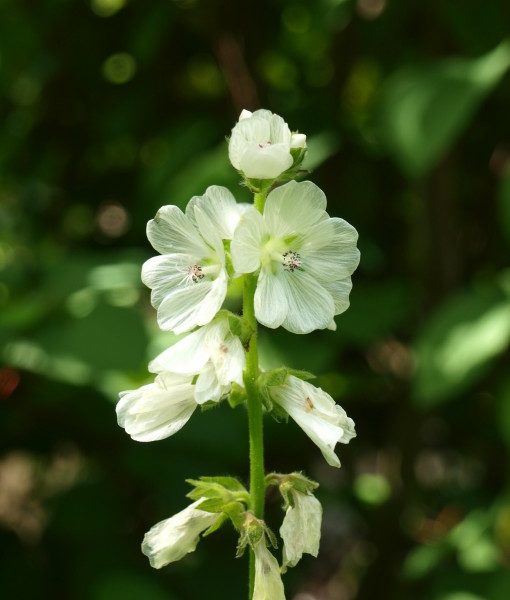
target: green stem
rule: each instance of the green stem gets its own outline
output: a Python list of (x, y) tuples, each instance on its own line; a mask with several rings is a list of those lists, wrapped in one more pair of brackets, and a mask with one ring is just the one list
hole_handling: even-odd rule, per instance
[[(254, 296), (257, 280), (254, 275), (248, 274), (244, 276), (243, 313), (243, 317), (252, 331), (246, 355), (246, 365), (244, 379), (247, 395), (250, 453), (250, 507), (256, 517), (262, 519), (264, 515), (265, 487), (264, 454), (263, 441), (263, 415), (262, 406), (257, 387), (257, 380), (259, 373), (257, 342), (257, 324), (254, 311)], [(254, 560), (253, 551), (250, 549), (250, 599), (253, 595), (254, 575)]]
[[(259, 364), (257, 344), (257, 324), (254, 307), (254, 298), (257, 281), (256, 275), (246, 274), (244, 278), (243, 305), (243, 318), (248, 328), (252, 333), (249, 340), (246, 356), (246, 363), (244, 379), (247, 397), (250, 453), (250, 507), (257, 518), (263, 519), (264, 515), (265, 493), (266, 489), (265, 480), (263, 434), (263, 413), (261, 399), (258, 392), (257, 381), (259, 374)], [(249, 598), (253, 598), (255, 570), (255, 560), (253, 550), (250, 550), (249, 585)], [(254, 194), (254, 204), (259, 212), (263, 211), (267, 191)]]
[(254, 205), (260, 213), (262, 213), (264, 209), (266, 197), (267, 195), (267, 191), (262, 191), (254, 194)]

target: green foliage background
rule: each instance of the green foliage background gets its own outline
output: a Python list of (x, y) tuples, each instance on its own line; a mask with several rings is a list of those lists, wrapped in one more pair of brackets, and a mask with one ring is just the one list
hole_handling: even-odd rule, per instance
[[(140, 264), (153, 253), (145, 238), (145, 223), (164, 203), (184, 204), (211, 184), (229, 185), (240, 201), (247, 198), (227, 160), (225, 139), (241, 108), (269, 107), (309, 137), (311, 178), (327, 192), (331, 214), (342, 216), (358, 228), (363, 261), (355, 275), (351, 309), (338, 319), (338, 331), (299, 337), (280, 332), (263, 335), (261, 346), (266, 366), (284, 364), (317, 372), (319, 381), (355, 419), (359, 437), (340, 451), (344, 467), (338, 472), (326, 466), (318, 451), (294, 424), (267, 423), (267, 470), (303, 470), (322, 484), (318, 494), (325, 507), (323, 544), (318, 560), (306, 559), (285, 577), (289, 600), (504, 600), (510, 596), (510, 518), (508, 458), (510, 450), (510, 377), (508, 366), (510, 327), (510, 7), (505, 0), (347, 0), (228, 2), (224, 0), (0, 0), (0, 462), (0, 578), (3, 597), (24, 599), (179, 600), (242, 598), (246, 592), (246, 563), (234, 559), (235, 535), (227, 529), (203, 542), (189, 558), (160, 572), (152, 571), (138, 546), (146, 529), (185, 506), (185, 478), (224, 473), (247, 476), (246, 414), (225, 406), (194, 416), (189, 425), (170, 440), (145, 445), (135, 443), (116, 425), (114, 407), (117, 392), (146, 382), (146, 362), (173, 338), (156, 330), (155, 314), (139, 281)], [(270, 523), (280, 518), (278, 498), (268, 497)], [(229, 304), (239, 306), (238, 290), (232, 289)]]

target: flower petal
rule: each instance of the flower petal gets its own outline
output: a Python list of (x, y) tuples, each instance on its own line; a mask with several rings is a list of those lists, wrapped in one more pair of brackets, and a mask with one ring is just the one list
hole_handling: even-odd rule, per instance
[(191, 383), (191, 378), (174, 375), (166, 374), (157, 378), (155, 382), (137, 389), (121, 393), (116, 408), (118, 423), (135, 441), (146, 442), (160, 440), (171, 436), (183, 427), (192, 415), (197, 405), (194, 398), (194, 387)]
[(221, 270), (217, 278), (212, 281), (205, 279), (196, 283), (183, 284), (169, 292), (161, 303), (158, 309), (158, 324), (164, 330), (171, 330), (177, 333), (182, 333), (198, 325), (204, 325), (211, 321), (221, 307), (226, 295), (227, 287), (227, 276), (225, 271)]
[(280, 568), (276, 559), (266, 547), (264, 537), (254, 546), (255, 560), (255, 574), (254, 583), (253, 600), (285, 600), (285, 596), (284, 589), (280, 574)]
[(299, 561), (305, 552), (317, 558), (320, 543), (322, 515), (322, 506), (312, 493), (303, 493), (293, 489), (292, 493), (293, 506), (288, 506), (280, 531), (281, 536), (284, 542), (282, 571), (284, 572), (289, 567), (294, 567)]
[(264, 209), (264, 218), (268, 228), (272, 235), (281, 238), (289, 236), (296, 236), (302, 240), (307, 231), (326, 216), (325, 211), (327, 202), (324, 194), (320, 188), (311, 182), (307, 181), (299, 182), (291, 181), (269, 192)]
[(256, 143), (251, 143), (246, 145), (239, 161), (240, 169), (246, 177), (257, 179), (275, 179), (282, 173), (291, 167), (293, 163), (293, 159), (291, 154), (289, 145), (280, 143), (276, 144), (268, 144), (264, 145)]
[(288, 305), (288, 310), (283, 325), (289, 331), (300, 334), (309, 333), (314, 330), (327, 328), (334, 315), (334, 304), (331, 294), (312, 276), (307, 272), (296, 269), (292, 272), (280, 270), (279, 278), (285, 291)]
[(203, 501), (203, 497), (170, 518), (162, 521), (153, 526), (145, 535), (142, 544), (142, 551), (149, 559), (151, 566), (158, 569), (172, 562), (179, 560), (189, 553), (195, 550), (201, 533), (210, 527), (218, 518), (218, 514), (203, 511), (197, 508)]
[[(344, 279), (325, 282), (321, 284), (326, 288), (333, 298), (335, 309), (335, 315), (341, 314), (349, 308), (350, 302), (349, 297), (352, 287), (352, 281), (350, 277)], [(336, 324), (334, 329), (336, 331)]]
[(244, 213), (234, 235), (231, 245), (231, 254), (234, 268), (237, 273), (250, 273), (256, 271), (260, 266), (260, 258), (262, 241), (266, 231), (265, 225), (261, 214), (255, 208), (251, 208)]
[(331, 466), (340, 467), (340, 462), (334, 451), (337, 442), (347, 443), (356, 435), (353, 421), (346, 414), (342, 407), (336, 404), (329, 394), (307, 382), (293, 376), (288, 376), (284, 384), (280, 386), (274, 386), (270, 388), (271, 398), (285, 410), (319, 448), (325, 459)]
[(153, 360), (149, 363), (149, 372), (158, 373), (166, 371), (184, 374), (193, 375), (199, 372), (205, 365), (210, 358), (211, 354), (211, 349), (204, 343), (208, 333), (208, 325), (200, 328), (196, 331), (187, 335), (161, 353)]
[(155, 217), (147, 223), (147, 236), (155, 250), (162, 254), (182, 253), (187, 254), (191, 254), (199, 258), (208, 255), (209, 250), (190, 220), (186, 217), (178, 207), (171, 205), (161, 207)]
[(200, 373), (196, 382), (195, 393), (195, 399), (198, 404), (203, 404), (206, 402), (211, 401), (218, 402), (224, 394), (228, 392), (228, 387), (225, 389), (219, 382), (214, 367), (212, 363), (209, 363)]
[(237, 123), (233, 129), (229, 142), (228, 148), (230, 161), (235, 168), (240, 170), (241, 166), (241, 160), (248, 143), (265, 144), (270, 141), (270, 136), (271, 130), (269, 122), (265, 119), (252, 116), (244, 118)]
[(187, 205), (186, 214), (192, 222), (196, 222), (194, 211), (196, 206), (203, 212), (218, 234), (221, 239), (232, 239), (235, 230), (239, 222), (243, 210), (242, 205), (238, 205), (233, 195), (227, 188), (220, 186), (209, 186), (203, 196), (194, 196)]
[(255, 314), (258, 321), (262, 324), (270, 328), (276, 328), (281, 326), (287, 315), (288, 311), (288, 303), (286, 293), (287, 289), (282, 280), (283, 274), (279, 277), (270, 270), (262, 268), (260, 272), (258, 279), (254, 300)]

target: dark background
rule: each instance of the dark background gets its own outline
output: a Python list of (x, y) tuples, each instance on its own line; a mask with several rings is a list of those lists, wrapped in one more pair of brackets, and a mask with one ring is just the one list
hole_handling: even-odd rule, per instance
[[(145, 223), (163, 203), (184, 204), (211, 184), (228, 185), (240, 201), (247, 197), (227, 159), (225, 138), (242, 108), (268, 107), (309, 137), (311, 178), (327, 192), (330, 213), (344, 217), (360, 231), (361, 264), (355, 275), (351, 308), (338, 319), (338, 330), (302, 337), (266, 331), (261, 344), (265, 365), (285, 364), (317, 372), (319, 381), (355, 419), (359, 436), (340, 451), (342, 470), (331, 469), (296, 425), (267, 422), (267, 470), (303, 470), (322, 484), (318, 494), (325, 507), (323, 540), (319, 559), (306, 558), (285, 577), (288, 600), (503, 600), (510, 597), (510, 507), (508, 492), (508, 454), (510, 450), (510, 376), (507, 364), (510, 333), (510, 5), (504, 0), (343, 0), (234, 2), (215, 0), (0, 0), (0, 577), (2, 597), (24, 599), (159, 600), (236, 599), (246, 597), (247, 561), (234, 559), (236, 538), (229, 527), (203, 541), (193, 555), (161, 571), (152, 570), (138, 547), (147, 528), (186, 506), (184, 478), (227, 473), (247, 478), (247, 434), (245, 409), (220, 408), (198, 415), (172, 439), (145, 445), (133, 442), (116, 423), (114, 405), (118, 392), (147, 382), (146, 362), (172, 339), (157, 330), (154, 311), (139, 278), (140, 264), (153, 253), (145, 237)], [(281, 516), (278, 497), (268, 497), (269, 521), (277, 527)], [(230, 304), (239, 305), (234, 289)]]

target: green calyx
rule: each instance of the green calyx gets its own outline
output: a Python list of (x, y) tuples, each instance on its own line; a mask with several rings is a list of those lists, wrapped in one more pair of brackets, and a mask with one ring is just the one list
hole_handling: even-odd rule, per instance
[(289, 474), (271, 473), (266, 476), (266, 486), (278, 486), (281, 495), (284, 501), (284, 510), (294, 505), (293, 491), (305, 494), (310, 494), (319, 487), (319, 484), (304, 475), (300, 472), (294, 472)]
[(208, 530), (207, 534), (217, 530), (223, 523), (230, 519), (236, 529), (240, 528), (243, 522), (243, 515), (249, 502), (249, 493), (240, 481), (232, 477), (224, 476), (207, 477), (203, 476), (197, 480), (191, 479), (186, 480), (193, 488), (186, 496), (194, 501), (204, 499), (199, 506), (200, 510), (223, 515), (222, 520), (213, 524), (212, 531)]
[(270, 545), (277, 549), (278, 545), (276, 536), (263, 520), (256, 517), (253, 513), (248, 511), (249, 512), (244, 513), (244, 520), (240, 529), (240, 534), (236, 554), (236, 558), (243, 557), (246, 547), (250, 546), (253, 550), (257, 544), (263, 540), (267, 547)]

